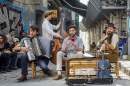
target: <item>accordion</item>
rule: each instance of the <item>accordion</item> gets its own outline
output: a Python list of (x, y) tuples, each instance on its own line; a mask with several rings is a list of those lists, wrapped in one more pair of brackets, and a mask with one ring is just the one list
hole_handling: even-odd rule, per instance
[(36, 37), (32, 39), (28, 38), (25, 40), (24, 41), (25, 47), (27, 47), (29, 51), (27, 53), (29, 60), (30, 61), (36, 60), (38, 58), (42, 57), (46, 57), (45, 53), (42, 46), (41, 45), (41, 44), (38, 37)]

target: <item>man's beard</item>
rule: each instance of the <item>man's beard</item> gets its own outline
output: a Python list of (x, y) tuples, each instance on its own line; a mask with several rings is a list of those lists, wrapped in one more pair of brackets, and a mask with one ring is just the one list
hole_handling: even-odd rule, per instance
[(111, 33), (107, 33), (108, 35), (112, 35), (113, 33), (112, 31)]
[(71, 38), (75, 37), (75, 34), (70, 36), (73, 37)]

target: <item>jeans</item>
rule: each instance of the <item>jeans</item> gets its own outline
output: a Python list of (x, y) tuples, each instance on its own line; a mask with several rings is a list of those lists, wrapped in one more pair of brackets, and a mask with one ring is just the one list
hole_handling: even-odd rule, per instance
[[(21, 70), (22, 68), (21, 74), (25, 76), (28, 75), (28, 64), (29, 60), (27, 54), (22, 54), (21, 59)], [(48, 74), (48, 65), (47, 67), (49, 60), (47, 59), (38, 59), (37, 61), (36, 59), (36, 64), (43, 70), (45, 74)]]
[(17, 57), (17, 52), (12, 52), (11, 55), (11, 61), (9, 66), (12, 67), (16, 67), (18, 58)]

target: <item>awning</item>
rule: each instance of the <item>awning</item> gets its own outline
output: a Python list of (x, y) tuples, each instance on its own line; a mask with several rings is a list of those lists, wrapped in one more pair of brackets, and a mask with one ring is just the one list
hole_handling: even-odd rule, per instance
[(126, 9), (126, 6), (108, 6), (110, 5), (106, 6), (103, 6), (101, 0), (89, 0), (87, 7), (86, 18), (83, 18), (82, 22), (86, 28), (90, 28), (95, 26), (97, 24), (102, 20), (109, 20), (110, 13), (112, 13), (116, 11), (119, 12)]
[(86, 17), (87, 5), (83, 4), (76, 0), (60, 0), (62, 4), (65, 8), (69, 8), (68, 9), (77, 13), (83, 17)]

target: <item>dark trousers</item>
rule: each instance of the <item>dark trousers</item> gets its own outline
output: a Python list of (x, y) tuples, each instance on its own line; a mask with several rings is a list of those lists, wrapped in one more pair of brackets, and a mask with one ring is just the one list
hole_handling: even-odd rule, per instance
[(11, 54), (7, 54), (5, 53), (0, 56), (0, 69), (7, 68), (10, 66), (11, 67), (15, 67), (17, 62), (17, 52), (12, 52)]
[[(28, 75), (28, 64), (29, 60), (27, 54), (22, 54), (21, 57), (21, 70), (22, 68), (21, 74), (24, 75)], [(36, 64), (43, 70), (45, 74), (48, 74), (48, 64), (49, 60), (38, 59), (40, 60), (36, 60)]]
[(8, 67), (10, 59), (10, 54), (5, 54), (5, 53), (1, 55), (0, 58), (0, 70), (3, 70), (4, 68)]
[(10, 57), (11, 59), (10, 65), (8, 66), (12, 67), (16, 67), (18, 58), (17, 57), (17, 52), (12, 52)]

